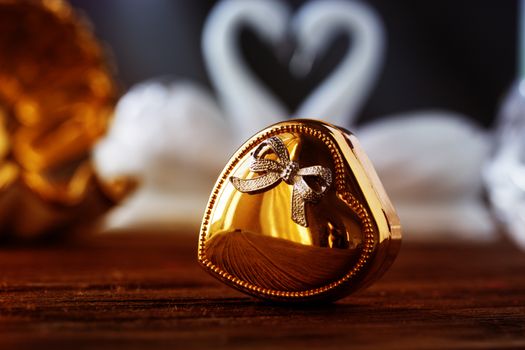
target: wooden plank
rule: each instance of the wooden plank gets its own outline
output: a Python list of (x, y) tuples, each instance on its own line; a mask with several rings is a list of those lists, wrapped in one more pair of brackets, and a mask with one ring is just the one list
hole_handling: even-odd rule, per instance
[(334, 304), (305, 307), (269, 304), (254, 300), (224, 286), (201, 270), (195, 259), (196, 236), (187, 234), (169, 235), (134, 234), (130, 235), (104, 236), (50, 246), (1, 248), (0, 253), (0, 349), (82, 349), (86, 348), (111, 349), (150, 349), (176, 347), (188, 349), (214, 348), (223, 349), (309, 348), (432, 349), (516, 349), (525, 348), (525, 254), (503, 242), (484, 245), (470, 245), (466, 243), (432, 244), (405, 244), (395, 264), (383, 279), (365, 291)]

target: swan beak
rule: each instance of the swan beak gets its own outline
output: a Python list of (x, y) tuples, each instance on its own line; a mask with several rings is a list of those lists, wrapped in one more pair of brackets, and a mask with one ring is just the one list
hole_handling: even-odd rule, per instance
[(301, 44), (301, 42), (296, 39), (292, 39), (291, 42), (294, 43), (290, 46), (292, 49), (289, 53), (288, 65), (290, 73), (297, 79), (303, 79), (309, 75), (314, 65), (316, 58), (316, 52), (310, 52), (304, 48)]
[(316, 57), (312, 57), (297, 49), (293, 51), (289, 64), (289, 69), (292, 74), (297, 78), (305, 78), (311, 71)]
[(305, 78), (311, 71), (315, 58), (305, 52), (300, 47), (297, 41), (294, 37), (287, 35), (276, 47), (276, 56), (283, 66), (288, 66), (288, 69), (295, 78), (300, 79)]

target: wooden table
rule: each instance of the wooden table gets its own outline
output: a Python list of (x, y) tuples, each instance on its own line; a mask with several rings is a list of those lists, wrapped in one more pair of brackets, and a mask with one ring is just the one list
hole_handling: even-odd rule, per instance
[(292, 348), (407, 349), (525, 349), (525, 254), (502, 242), (485, 245), (470, 245), (463, 243), (440, 245), (404, 244), (397, 261), (383, 279), (365, 291), (334, 304), (311, 307), (278, 306), (254, 300), (224, 286), (201, 270), (195, 260), (196, 237), (189, 235), (132, 234), (113, 236), (102, 236), (49, 246), (0, 248), (0, 349), (176, 349), (243, 349)]

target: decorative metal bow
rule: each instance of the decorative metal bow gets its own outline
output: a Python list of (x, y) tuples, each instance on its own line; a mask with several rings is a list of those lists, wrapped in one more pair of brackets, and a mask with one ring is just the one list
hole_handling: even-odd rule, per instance
[[(308, 226), (305, 214), (305, 202), (314, 202), (320, 199), (331, 184), (332, 178), (330, 169), (317, 165), (304, 168), (300, 168), (298, 163), (291, 161), (288, 150), (280, 138), (276, 137), (271, 137), (263, 142), (256, 148), (252, 154), (252, 162), (250, 166), (251, 171), (265, 174), (251, 179), (243, 179), (231, 176), (230, 179), (236, 189), (241, 192), (252, 194), (267, 190), (276, 185), (282, 180), (286, 183), (293, 186), (291, 209), (292, 211), (291, 216), (293, 221), (300, 225), (307, 227)], [(318, 178), (320, 185), (320, 190), (317, 191), (311, 188), (303, 177), (305, 176), (312, 176)], [(268, 145), (278, 157), (277, 161), (263, 158), (260, 154)]]

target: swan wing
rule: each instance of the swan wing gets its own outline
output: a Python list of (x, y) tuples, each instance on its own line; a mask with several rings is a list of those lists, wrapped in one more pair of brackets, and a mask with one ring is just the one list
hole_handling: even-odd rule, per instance
[[(454, 113), (434, 111), (420, 111), (387, 117), (381, 121), (369, 124), (358, 130), (358, 136), (363, 146), (373, 163), (395, 205), (399, 209), (401, 220), (406, 227), (413, 228), (414, 232), (439, 231), (457, 231), (459, 235), (468, 233), (483, 232), (489, 237), (495, 230), (488, 211), (482, 200), (482, 166), (491, 148), (491, 139), (486, 133), (462, 116)], [(461, 220), (461, 215), (465, 215), (465, 219)]]
[(150, 81), (134, 87), (120, 99), (116, 108), (113, 122), (106, 136), (96, 145), (93, 156), (97, 174), (109, 189), (116, 179), (132, 179), (140, 185), (133, 193), (129, 193), (125, 200), (106, 217), (104, 226), (108, 229), (118, 229), (172, 225), (171, 230), (175, 227), (198, 227), (208, 197), (216, 177), (234, 149), (231, 133), (217, 104), (206, 90), (193, 83), (180, 81), (172, 83), (157, 81)]

